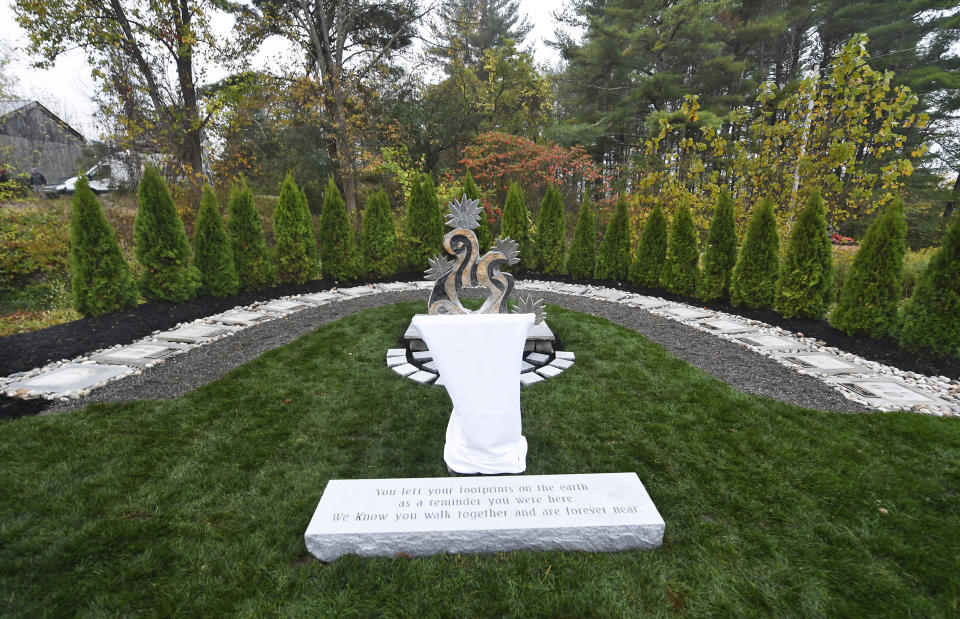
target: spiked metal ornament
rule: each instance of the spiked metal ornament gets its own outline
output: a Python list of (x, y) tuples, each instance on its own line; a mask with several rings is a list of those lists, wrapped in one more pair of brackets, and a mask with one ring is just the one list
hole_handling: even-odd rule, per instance
[(449, 203), (450, 212), (447, 216), (447, 221), (446, 225), (454, 229), (464, 229), (473, 230), (479, 227), (479, 218), (483, 210), (478, 206), (480, 201), (469, 199), (465, 193), (459, 201), (454, 200)]
[(543, 300), (541, 299), (534, 300), (531, 294), (528, 293), (525, 297), (520, 297), (516, 309), (515, 313), (533, 313), (535, 316), (535, 323), (539, 324), (539, 323), (543, 322), (546, 316), (546, 312)]
[(495, 244), (495, 249), (500, 252), (506, 257), (508, 264), (512, 265), (520, 262), (519, 253), (519, 246), (517, 242), (508, 237), (502, 237), (497, 240)]
[(449, 260), (438, 254), (428, 259), (429, 267), (425, 272), (427, 279), (435, 281), (452, 271), (455, 264), (455, 260)]

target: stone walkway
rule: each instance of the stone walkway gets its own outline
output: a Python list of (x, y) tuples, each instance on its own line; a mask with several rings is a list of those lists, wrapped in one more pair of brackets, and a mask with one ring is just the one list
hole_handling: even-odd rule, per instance
[[(682, 304), (608, 288), (523, 279), (516, 284), (517, 290), (591, 299), (651, 313), (726, 340), (802, 374), (814, 377), (850, 400), (879, 411), (908, 410), (938, 416), (960, 416), (960, 383), (945, 377), (928, 377), (866, 360), (762, 322)], [(0, 378), (0, 390), (11, 397), (36, 398), (64, 401), (79, 399), (107, 383), (128, 377), (193, 349), (232, 336), (245, 328), (286, 317), (302, 310), (371, 295), (393, 292), (424, 291), (424, 299), (434, 283), (426, 281), (409, 283), (398, 282), (351, 287), (257, 303), (180, 325), (169, 331), (157, 332), (139, 341), (89, 353), (84, 356)], [(574, 364), (574, 351), (559, 351), (547, 358), (527, 359), (520, 380), (525, 385), (557, 375)], [(425, 376), (422, 355), (417, 368), (409, 362), (406, 349), (386, 350), (386, 365), (418, 382), (441, 384), (435, 375)]]

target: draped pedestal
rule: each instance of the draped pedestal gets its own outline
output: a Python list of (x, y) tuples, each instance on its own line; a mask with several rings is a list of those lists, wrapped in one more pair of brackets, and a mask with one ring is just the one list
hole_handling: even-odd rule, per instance
[(419, 315), (414, 317), (413, 323), (432, 354), (434, 361), (454, 406), (447, 429), (444, 458), (450, 470), (465, 474), (521, 473), (525, 470), (526, 440), (522, 433), (520, 414), (520, 369), (525, 341), (535, 318), (533, 314), (465, 314), (461, 315)]

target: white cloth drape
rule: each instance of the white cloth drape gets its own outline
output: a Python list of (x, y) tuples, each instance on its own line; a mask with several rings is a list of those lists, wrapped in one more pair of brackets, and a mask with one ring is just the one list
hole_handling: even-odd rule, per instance
[(464, 315), (417, 315), (412, 322), (427, 345), (454, 406), (447, 429), (444, 458), (449, 468), (458, 473), (471, 474), (520, 473), (524, 471), (527, 443), (522, 433), (520, 413), (520, 369), (525, 341), (534, 321), (534, 314), (468, 314)]

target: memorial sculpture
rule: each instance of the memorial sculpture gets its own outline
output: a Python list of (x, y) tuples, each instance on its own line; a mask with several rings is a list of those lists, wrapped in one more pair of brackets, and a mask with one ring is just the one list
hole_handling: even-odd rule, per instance
[[(519, 473), (524, 471), (527, 443), (521, 432), (519, 375), (524, 345), (531, 326), (544, 318), (542, 302), (528, 297), (520, 302), (515, 313), (509, 313), (508, 300), (514, 285), (513, 275), (500, 268), (519, 262), (517, 243), (508, 238), (499, 238), (493, 248), (481, 257), (474, 229), (478, 227), (481, 210), (477, 201), (464, 197), (451, 202), (447, 225), (453, 229), (444, 236), (444, 247), (455, 259), (450, 260), (440, 256), (431, 257), (427, 277), (435, 281), (428, 303), (429, 315), (414, 316), (412, 323), (427, 345), (454, 406), (447, 429), (444, 459), (450, 471), (467, 474)], [(478, 310), (470, 311), (459, 300), (459, 292), (467, 286), (487, 288), (488, 296)]]

